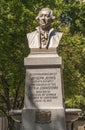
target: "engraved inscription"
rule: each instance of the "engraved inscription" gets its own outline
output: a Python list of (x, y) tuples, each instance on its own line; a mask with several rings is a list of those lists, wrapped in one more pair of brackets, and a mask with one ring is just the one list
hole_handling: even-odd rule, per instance
[(56, 99), (58, 98), (56, 91), (58, 90), (58, 86), (56, 76), (57, 78), (56, 74), (57, 76), (57, 72), (55, 73), (31, 73), (30, 76), (31, 84), (29, 88), (30, 94), (29, 99), (34, 102), (36, 103), (37, 102), (51, 102)]

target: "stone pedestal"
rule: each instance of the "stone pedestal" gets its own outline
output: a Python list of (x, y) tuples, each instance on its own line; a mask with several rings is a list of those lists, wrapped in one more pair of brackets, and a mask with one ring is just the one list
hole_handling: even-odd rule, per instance
[(55, 53), (51, 53), (45, 54), (47, 53), (35, 54), (33, 53), (28, 56), (28, 57), (24, 59), (24, 64), (26, 68), (26, 77), (25, 90), (25, 94), (24, 107), (22, 111), (22, 122), (23, 130), (66, 130), (65, 125), (65, 111), (63, 103), (63, 90), (62, 71), (62, 59)]
[(72, 130), (73, 128), (73, 123), (78, 120), (79, 117), (81, 112), (82, 112), (81, 109), (69, 108), (66, 109), (66, 115), (65, 113), (66, 117), (66, 129), (68, 130)]

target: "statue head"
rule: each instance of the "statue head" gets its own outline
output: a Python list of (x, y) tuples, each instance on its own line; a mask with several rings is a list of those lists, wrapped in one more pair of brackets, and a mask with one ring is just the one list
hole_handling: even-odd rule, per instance
[(36, 18), (38, 21), (41, 28), (45, 28), (49, 27), (52, 22), (54, 21), (55, 17), (54, 15), (53, 17), (53, 11), (49, 8), (44, 8), (42, 9), (41, 9), (37, 17)]

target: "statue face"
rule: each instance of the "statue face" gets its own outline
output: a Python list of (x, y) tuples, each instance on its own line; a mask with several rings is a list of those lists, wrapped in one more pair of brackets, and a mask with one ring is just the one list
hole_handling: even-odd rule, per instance
[(43, 28), (45, 28), (49, 26), (51, 24), (51, 20), (50, 11), (46, 10), (42, 10), (39, 14), (39, 18), (38, 18), (40, 26)]

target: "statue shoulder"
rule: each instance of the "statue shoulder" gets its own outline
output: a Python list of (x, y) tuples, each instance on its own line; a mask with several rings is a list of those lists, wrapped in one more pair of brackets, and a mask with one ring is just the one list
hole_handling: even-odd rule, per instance
[(27, 33), (27, 39), (29, 39), (33, 37), (34, 37), (34, 36), (36, 33), (36, 31), (34, 31), (30, 33)]
[(61, 39), (63, 34), (64, 33), (55, 31), (55, 37), (57, 37), (60, 41)]
[(38, 43), (38, 41), (36, 45), (37, 37), (36, 39), (37, 34), (37, 30), (34, 31), (30, 33), (27, 33), (28, 44), (29, 48), (36, 48), (36, 47)]

